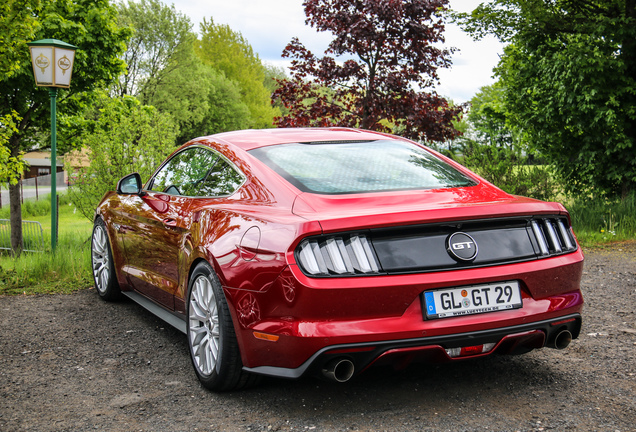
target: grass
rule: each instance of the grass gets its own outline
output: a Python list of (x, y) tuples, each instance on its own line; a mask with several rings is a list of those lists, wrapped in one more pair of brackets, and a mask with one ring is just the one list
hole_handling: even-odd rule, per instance
[[(50, 198), (37, 201), (25, 201), (23, 208), (23, 219), (41, 222), (44, 233), (45, 251), (40, 253), (24, 252), (16, 259), (5, 253), (0, 255), (0, 295), (63, 293), (70, 293), (92, 285), (90, 254), (90, 240), (92, 224), (85, 218), (68, 202), (68, 198), (62, 195), (60, 199), (58, 241), (56, 253), (51, 253), (50, 246), (51, 232), (50, 209)], [(9, 219), (8, 208), (0, 210), (0, 218)]]
[(597, 198), (580, 198), (572, 200), (567, 206), (571, 216), (573, 228), (580, 243), (584, 246), (597, 246), (615, 242), (628, 241), (636, 239), (636, 193), (624, 199), (611, 201)]

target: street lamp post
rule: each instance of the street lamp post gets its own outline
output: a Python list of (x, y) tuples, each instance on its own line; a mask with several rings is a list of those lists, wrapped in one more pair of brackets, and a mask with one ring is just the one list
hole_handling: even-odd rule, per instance
[(49, 87), (51, 112), (51, 232), (51, 247), (54, 252), (57, 244), (57, 211), (56, 180), (57, 169), (56, 154), (56, 106), (57, 88), (69, 88), (72, 74), (76, 47), (56, 39), (45, 39), (27, 43), (30, 49), (36, 85), (40, 87)]

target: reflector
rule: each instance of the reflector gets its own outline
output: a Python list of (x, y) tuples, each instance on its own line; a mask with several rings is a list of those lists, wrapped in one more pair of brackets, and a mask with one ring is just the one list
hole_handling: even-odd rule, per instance
[(279, 337), (278, 335), (274, 335), (258, 332), (254, 332), (253, 334), (255, 338), (263, 340), (275, 342), (278, 341)]

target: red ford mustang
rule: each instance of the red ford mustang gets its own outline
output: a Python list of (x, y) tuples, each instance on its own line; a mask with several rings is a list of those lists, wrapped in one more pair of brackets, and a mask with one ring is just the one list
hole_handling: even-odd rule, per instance
[(205, 388), (228, 391), (249, 385), (259, 375), (295, 378), (308, 374), (322, 375), (341, 382), (374, 365), (389, 364), (399, 367), (414, 361), (442, 362), (494, 354), (521, 353), (546, 346), (565, 348), (580, 332), (583, 301), (579, 286), (584, 258), (571, 229), (569, 215), (562, 205), (509, 195), (458, 164), (418, 144), (396, 136), (344, 128), (323, 129), (277, 129), (232, 132), (194, 139), (172, 154), (143, 186), (138, 173), (121, 178), (116, 191), (106, 194), (96, 211), (92, 243), (92, 263), (97, 292), (107, 301), (126, 295), (187, 334), (194, 371)]

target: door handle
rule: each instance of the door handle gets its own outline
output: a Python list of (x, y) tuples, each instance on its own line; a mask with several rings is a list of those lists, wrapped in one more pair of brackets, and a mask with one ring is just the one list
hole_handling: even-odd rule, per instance
[(167, 218), (163, 220), (164, 225), (168, 227), (175, 227), (177, 226), (177, 222), (175, 219), (171, 218)]

